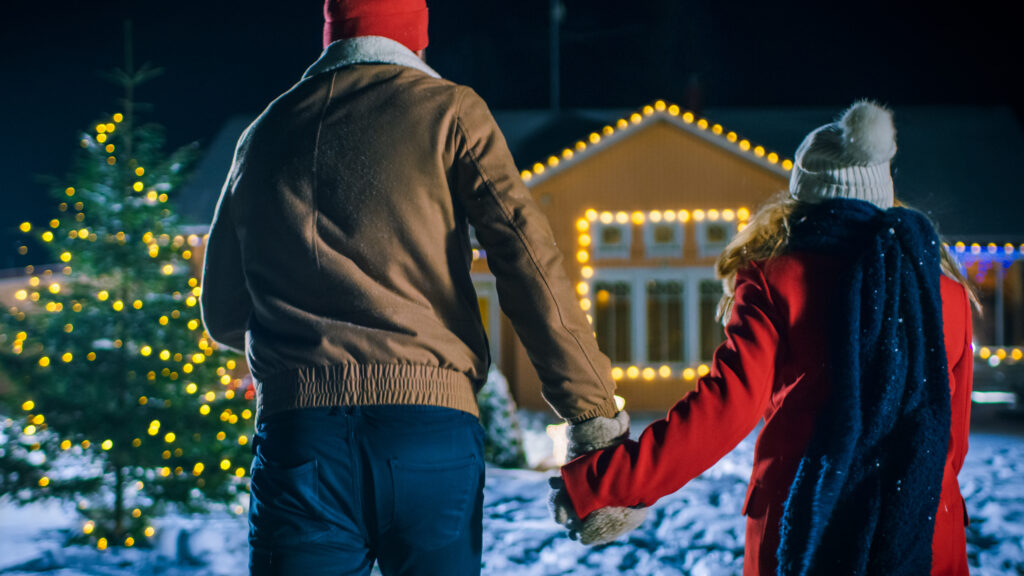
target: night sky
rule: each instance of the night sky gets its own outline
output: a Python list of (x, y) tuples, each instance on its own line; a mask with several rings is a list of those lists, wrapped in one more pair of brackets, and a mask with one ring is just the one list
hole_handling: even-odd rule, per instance
[[(961, 2), (957, 10), (940, 9), (940, 3), (922, 3), (924, 11), (896, 1), (794, 3), (654, 0), (611, 2), (603, 0), (564, 0), (565, 16), (561, 32), (561, 107), (634, 108), (660, 97), (689, 107), (768, 106), (833, 106), (838, 111), (858, 97), (871, 97), (891, 105), (952, 104), (1009, 105), (1024, 119), (1024, 93), (1016, 86), (1023, 67), (1011, 2)], [(206, 0), (150, 1), (51, 0), (8, 2), (0, 19), (0, 103), (5, 127), (0, 162), (0, 269), (15, 265), (15, 225), (24, 220), (40, 221), (56, 212), (42, 177), (65, 175), (77, 146), (78, 134), (100, 117), (117, 111), (118, 90), (99, 73), (122, 65), (124, 19), (134, 22), (136, 63), (148, 62), (163, 69), (162, 75), (140, 89), (139, 100), (151, 105), (142, 118), (166, 125), (169, 144), (207, 143), (230, 115), (257, 113), (272, 99), (291, 86), (321, 51), (322, 4), (316, 1)], [(549, 103), (548, 58), (549, 0), (486, 1), (427, 0), (431, 11), (429, 63), (445, 77), (474, 87), (494, 109), (547, 107)]]

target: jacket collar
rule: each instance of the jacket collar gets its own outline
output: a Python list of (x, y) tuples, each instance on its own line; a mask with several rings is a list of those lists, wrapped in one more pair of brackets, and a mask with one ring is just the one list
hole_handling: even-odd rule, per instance
[(413, 68), (439, 79), (440, 75), (425, 63), (410, 50), (399, 42), (380, 36), (360, 36), (335, 41), (324, 50), (320, 57), (303, 75), (303, 79), (325, 72), (356, 64), (392, 64)]

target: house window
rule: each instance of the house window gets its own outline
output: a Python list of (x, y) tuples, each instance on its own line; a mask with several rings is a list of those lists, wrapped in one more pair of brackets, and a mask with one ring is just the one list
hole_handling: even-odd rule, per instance
[(684, 235), (682, 222), (648, 222), (644, 228), (644, 239), (646, 256), (651, 258), (662, 257), (682, 257)]
[(623, 280), (614, 282), (595, 282), (593, 289), (595, 303), (594, 324), (599, 346), (612, 362), (632, 362), (632, 328), (631, 285)]
[(594, 223), (594, 249), (593, 253), (595, 258), (629, 258), (632, 236), (632, 225), (628, 223)]
[(656, 363), (684, 363), (684, 283), (679, 280), (648, 280), (646, 288), (646, 306), (647, 362)]
[(598, 342), (603, 352), (617, 365), (667, 365), (678, 368), (710, 360), (714, 350), (724, 339), (724, 331), (714, 317), (722, 290), (712, 268), (639, 268), (596, 268), (590, 287), (593, 305), (591, 312)]
[(709, 221), (705, 220), (697, 223), (696, 227), (699, 256), (703, 258), (719, 255), (725, 248), (737, 231), (736, 223), (728, 221)]
[(725, 339), (723, 326), (716, 319), (717, 308), (723, 293), (721, 282), (717, 280), (701, 280), (699, 284), (700, 296), (699, 302), (700, 350), (700, 360), (706, 361), (711, 359), (715, 350)]

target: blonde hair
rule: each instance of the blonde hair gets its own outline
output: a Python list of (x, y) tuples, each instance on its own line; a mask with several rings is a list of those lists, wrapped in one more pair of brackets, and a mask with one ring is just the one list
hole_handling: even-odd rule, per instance
[[(735, 295), (735, 280), (737, 272), (755, 261), (767, 260), (783, 254), (787, 249), (790, 233), (790, 220), (795, 208), (800, 204), (787, 192), (782, 192), (766, 202), (746, 225), (729, 243), (716, 263), (716, 274), (723, 282), (723, 295), (719, 303), (716, 318), (725, 325), (730, 317)], [(943, 248), (940, 252), (940, 265), (943, 273), (963, 286), (974, 308), (981, 314), (981, 306), (974, 288), (962, 271), (959, 264), (949, 251)], [(910, 207), (896, 199), (894, 205), (900, 207)]]

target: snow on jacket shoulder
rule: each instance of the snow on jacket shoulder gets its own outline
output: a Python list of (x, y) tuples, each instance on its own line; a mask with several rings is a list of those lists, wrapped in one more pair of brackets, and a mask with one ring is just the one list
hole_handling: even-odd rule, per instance
[(475, 393), (486, 377), (489, 353), (470, 273), (472, 255), (468, 227), (471, 223), (496, 278), (500, 303), (524, 344), (544, 384), (544, 395), (561, 416), (574, 421), (615, 414), (609, 361), (598, 349), (590, 327), (576, 300), (547, 221), (522, 182), (506, 144), (485, 103), (473, 90), (442, 79), (400, 44), (378, 37), (363, 37), (333, 43), (297, 85), (274, 101), (242, 136), (212, 224), (204, 264), (202, 306), (204, 324), (214, 341), (245, 351), (257, 390), (258, 418), (289, 408), (365, 404), (423, 404), (445, 406), (477, 414)]

